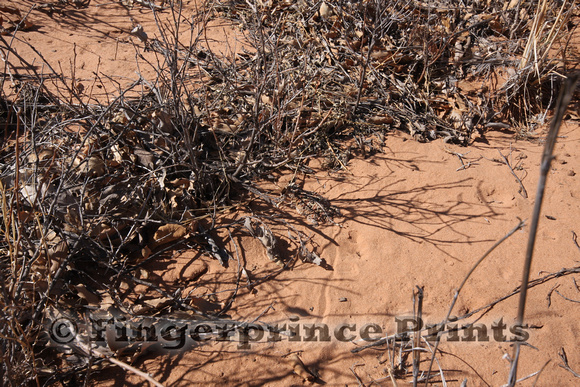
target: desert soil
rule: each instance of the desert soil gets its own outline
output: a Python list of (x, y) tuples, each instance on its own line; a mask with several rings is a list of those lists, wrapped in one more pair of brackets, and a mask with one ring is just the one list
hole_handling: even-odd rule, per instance
[[(514, 130), (488, 132), (485, 138), (478, 137), (468, 148), (448, 144), (438, 140), (422, 145), (401, 132), (387, 132), (382, 152), (366, 158), (359, 155), (350, 160), (346, 170), (335, 172), (319, 169), (320, 161), (311, 160), (316, 174), (296, 176), (306, 189), (328, 198), (342, 213), (333, 224), (311, 225), (291, 209), (280, 209), (278, 214), (312, 237), (317, 252), (330, 267), (325, 268), (298, 261), (290, 269), (281, 271), (277, 265), (267, 259), (259, 242), (248, 237), (235, 239), (227, 248), (243, 262), (251, 279), (273, 276), (250, 288), (240, 288), (229, 313), (230, 319), (275, 324), (326, 324), (331, 332), (342, 323), (356, 324), (355, 342), (339, 342), (334, 336), (330, 342), (253, 342), (249, 349), (239, 348), (239, 344), (214, 342), (176, 355), (143, 355), (131, 363), (166, 386), (181, 386), (197, 384), (250, 385), (311, 385), (294, 372), (288, 353), (298, 352), (304, 365), (328, 385), (392, 385), (388, 372), (389, 354), (383, 345), (352, 354), (353, 349), (369, 343), (360, 340), (360, 328), (367, 324), (375, 324), (388, 334), (396, 333), (396, 320), (413, 314), (412, 294), (419, 286), (424, 288), (423, 321), (434, 324), (444, 319), (455, 291), (475, 262), (497, 241), (524, 219), (527, 225), (498, 247), (474, 272), (461, 293), (452, 315), (459, 316), (487, 305), (519, 287), (546, 128), (536, 131), (532, 140), (517, 140)], [(88, 7), (49, 14), (37, 9), (30, 12), (29, 19), (37, 27), (19, 34), (40, 51), (48, 63), (68, 74), (75, 65), (76, 77), (89, 92), (96, 75), (125, 84), (137, 79), (136, 70), (145, 77), (153, 75), (142, 63), (138, 69), (134, 45), (141, 43), (128, 33), (137, 22), (153, 37), (156, 30), (150, 10), (137, 4), (131, 9), (111, 1), (92, 1)], [(573, 386), (579, 380), (562, 367), (558, 352), (565, 348), (571, 368), (580, 370), (578, 335), (580, 328), (580, 310), (572, 300), (579, 300), (578, 274), (557, 278), (530, 289), (526, 318), (529, 346), (524, 346), (518, 374), (520, 378), (543, 369), (537, 386)], [(577, 121), (567, 120), (562, 127), (549, 177), (531, 274), (532, 279), (578, 265), (580, 251), (572, 236), (580, 231), (577, 221), (580, 217), (580, 133)], [(515, 321), (518, 300), (516, 295), (496, 305), (477, 322), (488, 328), (488, 339), (473, 342), (442, 340), (438, 360), (449, 385), (458, 385), (467, 377), (469, 386), (506, 384), (512, 347), (493, 336), (491, 326), (500, 319), (509, 328)], [(185, 251), (166, 261), (156, 263), (154, 273), (166, 282), (179, 284), (201, 268), (208, 270), (194, 287), (198, 294), (219, 293), (208, 301), (222, 302), (234, 286), (238, 267), (235, 263), (226, 269), (207, 256)], [(207, 43), (227, 56), (243, 45), (235, 28), (215, 20)], [(143, 379), (121, 370), (99, 374), (95, 383), (106, 385), (142, 385)], [(273, 192), (280, 192), (291, 179), (291, 174), (274, 176), (262, 184)], [(39, 64), (43, 61), (20, 42), (13, 43), (22, 55)], [(503, 153), (526, 188), (527, 198), (502, 158)], [(116, 90), (112, 81), (108, 90), (95, 89), (93, 94), (113, 95)], [(422, 354), (421, 370), (428, 368), (428, 355)], [(24, 11), (34, 2), (22, 0), (19, 5)], [(226, 213), (227, 220), (237, 219), (242, 214)], [(520, 384), (532, 386), (534, 377)], [(195, 7), (194, 2), (184, 2), (186, 7)]]

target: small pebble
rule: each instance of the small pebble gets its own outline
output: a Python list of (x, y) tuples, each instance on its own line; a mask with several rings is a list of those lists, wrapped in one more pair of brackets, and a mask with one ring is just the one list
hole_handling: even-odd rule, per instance
[(347, 298), (345, 297), (340, 297), (339, 300), (339, 302), (346, 302), (347, 300)]

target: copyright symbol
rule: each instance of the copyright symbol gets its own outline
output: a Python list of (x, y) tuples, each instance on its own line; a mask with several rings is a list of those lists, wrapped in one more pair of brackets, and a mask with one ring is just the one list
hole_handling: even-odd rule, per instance
[(77, 326), (75, 322), (67, 318), (59, 318), (52, 323), (50, 327), (50, 336), (53, 341), (59, 344), (66, 344), (72, 342), (76, 336), (78, 331)]

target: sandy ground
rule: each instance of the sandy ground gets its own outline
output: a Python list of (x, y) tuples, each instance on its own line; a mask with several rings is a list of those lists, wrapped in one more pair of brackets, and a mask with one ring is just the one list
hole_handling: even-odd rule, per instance
[[(518, 218), (529, 220), (534, 199), (542, 144), (515, 141), (512, 133), (489, 133), (489, 144), (476, 143), (469, 148), (451, 147), (439, 141), (421, 145), (400, 134), (394, 133), (387, 138), (384, 153), (368, 159), (353, 159), (349, 165), (350, 173), (319, 173), (306, 179), (304, 186), (329, 198), (344, 214), (339, 226), (313, 227), (309, 229), (319, 247), (318, 252), (334, 269), (328, 270), (308, 264), (299, 264), (238, 297), (232, 315), (234, 319), (251, 321), (273, 305), (260, 321), (271, 324), (299, 324), (302, 329), (302, 342), (252, 343), (250, 350), (240, 349), (236, 343), (215, 344), (168, 359), (160, 366), (158, 357), (137, 362), (167, 385), (199, 383), (263, 385), (302, 385), (301, 378), (293, 374), (290, 362), (281, 358), (291, 351), (302, 351), (301, 359), (329, 385), (357, 384), (353, 370), (367, 386), (374, 379), (381, 385), (391, 385), (386, 370), (388, 355), (383, 347), (352, 354), (353, 344), (340, 342), (332, 332), (345, 324), (356, 324), (355, 333), (358, 341), (365, 324), (375, 324), (390, 335), (397, 331), (397, 321), (412, 315), (412, 294), (416, 286), (424, 286), (424, 324), (439, 323), (449, 308), (454, 292), (474, 263), (498, 240), (518, 224)], [(538, 371), (548, 362), (537, 385), (574, 385), (574, 376), (559, 367), (558, 350), (566, 348), (572, 365), (578, 363), (575, 353), (577, 347), (578, 311), (573, 303), (553, 292), (550, 306), (547, 297), (553, 287), (569, 298), (578, 299), (572, 275), (550, 281), (531, 290), (526, 312), (530, 347), (524, 347), (520, 376)], [(551, 173), (535, 253), (532, 278), (538, 278), (564, 268), (576, 267), (580, 253), (572, 240), (579, 210), (576, 204), (579, 136), (577, 124), (567, 124), (562, 131), (555, 164)], [(467, 333), (443, 341), (440, 362), (450, 385), (457, 385), (466, 377), (471, 385), (502, 385), (507, 379), (509, 365), (504, 355), (511, 355), (511, 346), (495, 335), (493, 329), (500, 321), (508, 326), (503, 332), (509, 339), (517, 311), (517, 297), (512, 297), (496, 306), (477, 322), (486, 326), (488, 336), (469, 343)], [(487, 305), (515, 289), (520, 283), (528, 229), (524, 228), (496, 249), (474, 273), (461, 293), (453, 314), (459, 316)], [(242, 255), (250, 272), (258, 278), (278, 267), (265, 258), (259, 246), (245, 241)], [(308, 324), (328, 325), (332, 340), (328, 342), (305, 342)], [(518, 192), (519, 186), (506, 165), (498, 162), (500, 152), (509, 157), (513, 166), (522, 163), (519, 172), (529, 196), (527, 200)], [(224, 269), (209, 261), (207, 284), (224, 276)], [(473, 163), (468, 169), (457, 171), (462, 163), (446, 150), (467, 154), (464, 161)], [(175, 271), (192, 260), (185, 254), (175, 261)], [(531, 379), (521, 385), (533, 385)]]
[[(460, 316), (485, 306), (510, 293), (519, 286), (539, 172), (544, 132), (536, 133), (538, 141), (517, 141), (513, 131), (490, 132), (465, 149), (438, 141), (426, 144), (417, 143), (404, 133), (389, 132), (382, 152), (366, 159), (359, 155), (348, 162), (348, 171), (335, 172), (319, 171), (313, 175), (297, 177), (304, 187), (327, 198), (342, 211), (335, 224), (311, 226), (288, 207), (273, 212), (310, 236), (317, 252), (330, 267), (324, 268), (299, 261), (284, 271), (266, 258), (258, 241), (240, 235), (227, 247), (245, 267), (255, 286), (241, 288), (228, 315), (235, 321), (254, 321), (299, 329), (300, 341), (252, 342), (247, 349), (234, 342), (214, 342), (170, 356), (141, 356), (131, 363), (168, 387), (202, 384), (285, 386), (324, 383), (328, 385), (393, 385), (389, 377), (390, 352), (383, 345), (352, 354), (351, 350), (369, 343), (362, 340), (366, 332), (396, 333), (398, 321), (413, 314), (412, 294), (419, 286), (424, 288), (423, 319), (426, 325), (442, 321), (458, 287), (475, 262), (496, 242), (525, 218), (526, 226), (497, 248), (472, 275), (462, 291), (452, 315)], [(129, 82), (136, 79), (135, 49), (127, 32), (138, 22), (151, 32), (155, 26), (146, 10), (137, 5), (131, 10), (106, 1), (93, 1), (88, 8), (49, 15), (34, 9), (28, 17), (38, 28), (18, 34), (40, 50), (48, 62), (68, 72), (76, 45), (76, 77), (88, 85), (95, 81), (95, 72)], [(571, 373), (560, 367), (559, 349), (565, 348), (571, 368), (580, 370), (577, 333), (580, 329), (580, 310), (572, 300), (580, 300), (575, 274), (556, 278), (531, 289), (526, 311), (528, 345), (523, 347), (518, 377), (542, 370), (537, 386), (573, 386), (579, 382)], [(547, 186), (531, 275), (532, 279), (579, 265), (580, 251), (573, 241), (573, 232), (580, 233), (577, 221), (580, 216), (580, 136), (578, 122), (567, 121), (562, 128)], [(476, 321), (488, 331), (473, 342), (461, 331), (457, 341), (450, 336), (442, 340), (438, 360), (449, 385), (458, 385), (467, 377), (469, 386), (498, 386), (506, 383), (512, 349), (509, 342), (517, 310), (517, 295), (498, 304), (485, 315), (477, 314), (461, 323)], [(236, 262), (226, 269), (206, 256), (186, 251), (150, 269), (174, 286), (188, 286), (201, 295), (225, 291), (213, 297), (217, 304), (231, 294), (238, 270)], [(143, 380), (123, 371), (105, 372), (94, 383), (106, 385), (142, 385)], [(305, 382), (293, 369), (290, 352), (297, 352), (306, 367), (320, 377), (316, 382)], [(309, 323), (328, 326), (330, 341), (306, 341)], [(236, 29), (216, 23), (213, 39), (236, 36)], [(285, 187), (291, 176), (283, 175), (263, 184), (274, 192)], [(340, 342), (336, 330), (347, 325), (355, 342)], [(502, 158), (503, 153), (527, 190), (527, 198)], [(13, 43), (22, 55), (32, 59), (35, 55), (21, 42)], [(421, 371), (428, 368), (428, 355), (421, 354)], [(207, 270), (193, 285), (188, 279)], [(533, 377), (518, 385), (532, 386)], [(241, 214), (229, 213), (228, 220), (237, 219)], [(257, 199), (252, 205), (257, 208), (264, 204)], [(33, 2), (21, 1), (22, 10)], [(270, 274), (269, 280), (255, 282)], [(107, 92), (115, 93), (111, 83)]]

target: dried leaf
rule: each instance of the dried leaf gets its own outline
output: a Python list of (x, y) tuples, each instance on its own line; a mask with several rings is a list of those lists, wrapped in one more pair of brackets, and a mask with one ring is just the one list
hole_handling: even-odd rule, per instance
[(68, 206), (66, 210), (66, 213), (64, 217), (65, 221), (67, 222), (76, 229), (80, 230), (82, 226), (82, 223), (81, 218), (76, 208), (72, 206)]
[(49, 188), (47, 184), (43, 183), (40, 189), (34, 185), (25, 185), (20, 191), (23, 197), (28, 201), (31, 206), (33, 206), (36, 200), (38, 195), (40, 195), (40, 198), (44, 198)]
[(252, 218), (246, 217), (244, 221), (244, 225), (248, 230), (253, 237), (256, 237), (254, 231), (254, 229), (252, 225), (251, 219)]
[(114, 144), (111, 148), (112, 156), (113, 154), (113, 159), (116, 163), (120, 164), (125, 160), (127, 159), (126, 155), (126, 151), (125, 147), (121, 147), (117, 144)]
[(186, 237), (187, 233), (187, 228), (179, 224), (167, 224), (159, 227), (155, 233), (153, 239), (152, 248), (178, 240)]
[(126, 124), (128, 123), (128, 119), (125, 113), (126, 112), (122, 110), (115, 113), (110, 122), (113, 123), (122, 124)]
[(266, 254), (269, 259), (279, 265), (283, 267), (283, 263), (276, 247), (276, 239), (273, 234), (271, 230), (266, 226), (262, 224), (255, 228), (253, 226), (251, 222), (250, 218), (246, 218), (244, 225), (250, 232), (252, 236), (258, 239), (262, 243), (266, 250)]
[(324, 260), (317, 254), (307, 249), (305, 245), (301, 242), (300, 251), (300, 256), (304, 262), (305, 261), (310, 262), (315, 264), (319, 266), (323, 266)]
[(267, 105), (272, 106), (273, 104), (272, 97), (269, 96), (265, 94), (262, 94), (261, 97), (261, 102), (265, 105)]
[(135, 156), (136, 156), (139, 163), (149, 169), (154, 169), (155, 167), (155, 162), (156, 158), (154, 154), (153, 153), (142, 148), (137, 146), (134, 151)]
[(52, 158), (54, 154), (54, 149), (50, 148), (45, 148), (47, 149), (43, 149), (39, 152), (35, 153), (31, 153), (28, 157), (28, 162), (32, 164), (32, 163), (41, 162)]
[(329, 17), (331, 13), (331, 9), (330, 8), (326, 2), (322, 2), (320, 7), (319, 9), (319, 13), (320, 17), (324, 18), (328, 18)]
[(227, 262), (229, 261), (230, 257), (228, 253), (223, 249), (219, 247), (213, 239), (208, 235), (206, 235), (206, 240), (209, 245), (210, 249), (209, 251), (213, 257), (219, 261), (222, 266), (227, 267)]
[(131, 30), (131, 35), (135, 36), (144, 43), (147, 43), (148, 39), (148, 35), (144, 32), (143, 27), (140, 25), (138, 25)]
[(169, 135), (174, 134), (174, 129), (173, 125), (171, 121), (171, 116), (166, 112), (162, 110), (158, 110), (160, 111), (156, 111), (152, 114), (152, 118), (153, 118), (158, 130), (163, 133)]
[(142, 259), (147, 259), (151, 254), (151, 249), (147, 246), (146, 246), (142, 248), (141, 253)]
[(159, 309), (169, 305), (173, 302), (173, 299), (168, 297), (160, 297), (162, 298), (158, 298), (150, 300), (144, 300), (143, 303), (150, 307), (155, 309)]
[(189, 188), (190, 184), (191, 181), (189, 179), (185, 178), (179, 178), (171, 181), (169, 183), (175, 187), (184, 188)]
[(112, 227), (107, 223), (102, 222), (93, 227), (89, 233), (90, 237), (97, 237), (101, 240), (103, 240), (110, 237), (116, 233), (117, 231), (116, 229)]
[(393, 118), (387, 115), (377, 115), (373, 116), (368, 119), (370, 123), (377, 125), (391, 124), (395, 121), (394, 120)]
[(511, 0), (508, 4), (507, 1), (504, 5), (504, 11), (506, 10), (510, 10), (516, 7), (520, 2), (520, 0)]
[(103, 296), (101, 301), (100, 304), (101, 310), (107, 310), (111, 307), (115, 305), (115, 303), (111, 296), (108, 293)]
[(100, 302), (101, 301), (99, 296), (95, 294), (88, 290), (84, 284), (79, 284), (77, 285), (73, 285), (76, 290), (78, 295), (82, 298), (86, 300), (89, 304), (95, 306), (99, 306)]
[(103, 176), (105, 173), (105, 163), (99, 156), (93, 155), (88, 158), (82, 161), (76, 161), (75, 159), (75, 164), (81, 167), (81, 173), (96, 177)]
[(297, 354), (295, 353), (290, 355), (288, 359), (292, 367), (294, 372), (305, 380), (311, 382), (317, 379), (305, 366)]
[(53, 247), (48, 249), (48, 257), (52, 262), (50, 270), (52, 274), (57, 270), (60, 263), (67, 255), (69, 250), (67, 242), (63, 240), (54, 245)]

